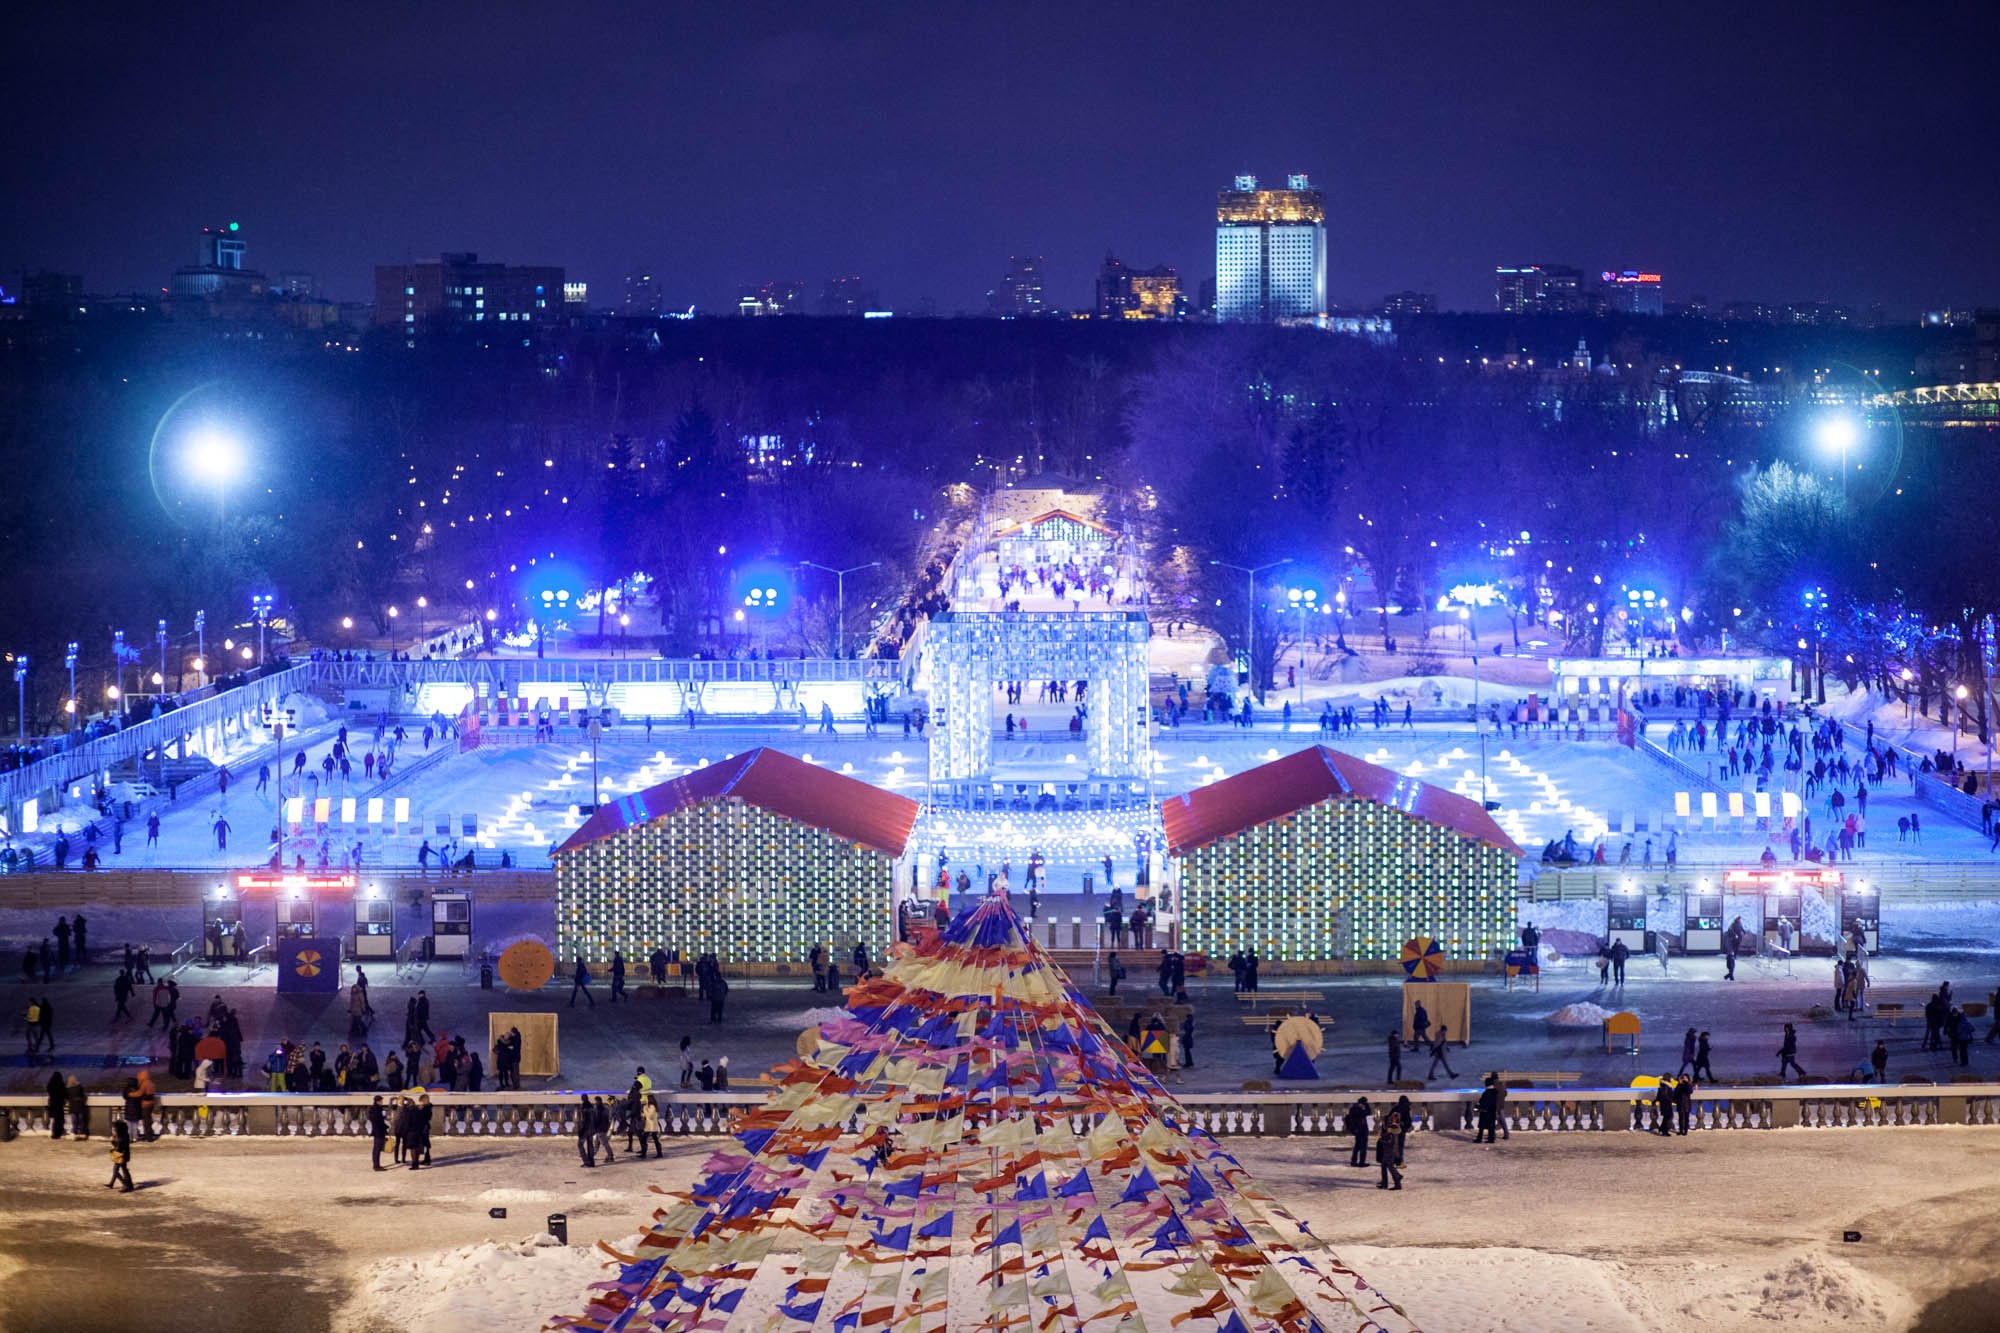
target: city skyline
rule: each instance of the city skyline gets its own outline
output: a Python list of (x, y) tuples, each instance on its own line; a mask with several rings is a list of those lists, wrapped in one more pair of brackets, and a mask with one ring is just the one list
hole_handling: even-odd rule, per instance
[[(313, 16), (251, 17), (220, 31), (182, 30), (140, 9), (30, 16), (27, 71), (13, 99), (14, 162), (39, 204), (0, 218), (0, 270), (80, 272), (93, 292), (163, 288), (200, 225), (240, 218), (265, 272), (311, 271), (324, 294), (362, 299), (376, 267), (473, 249), (515, 265), (560, 265), (612, 304), (629, 272), (654, 271), (665, 307), (722, 310), (772, 275), (860, 274), (892, 307), (977, 312), (1008, 254), (1043, 254), (1049, 307), (1085, 310), (1106, 249), (1195, 273), (1207, 267), (1213, 190), (1239, 172), (1306, 171), (1326, 193), (1329, 303), (1369, 309), (1397, 290), (1433, 292), (1444, 309), (1488, 309), (1495, 264), (1534, 261), (1665, 272), (1670, 300), (1832, 300), (1910, 318), (1926, 307), (2000, 302), (2000, 264), (1976, 240), (1996, 184), (1958, 168), (1944, 125), (1976, 101), (1976, 51), (1994, 22), (1981, 10), (1931, 16), (1921, 57), (1873, 41), (1865, 14), (1800, 8), (1731, 15), (1730, 42), (1697, 42), (1699, 14), (1664, 34), (1634, 16), (1552, 12), (1535, 25), (1475, 14), (1307, 20), (1284, 41), (1177, 22), (1200, 11), (1167, 11), (1149, 24), (1039, 10), (1041, 19), (875, 12), (865, 22), (772, 7), (764, 24), (693, 13), (627, 26), (587, 7), (565, 22), (577, 58), (538, 66), (517, 22), (470, 25), (449, 9), (396, 17), (397, 42)], [(1135, 60), (1078, 79), (1097, 24), (1118, 26)], [(1326, 78), (1241, 78), (1241, 70), (1282, 70), (1297, 48), (1324, 53)], [(402, 50), (453, 50), (460, 77), (423, 71)], [(84, 82), (108, 91), (82, 103), (57, 92)]]

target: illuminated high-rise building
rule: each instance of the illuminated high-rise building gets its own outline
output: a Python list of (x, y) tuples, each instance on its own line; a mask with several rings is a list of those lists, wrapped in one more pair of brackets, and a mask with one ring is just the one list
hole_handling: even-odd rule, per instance
[(1185, 304), (1176, 270), (1166, 265), (1148, 269), (1131, 268), (1107, 253), (1097, 284), (1096, 311), (1099, 317), (1119, 319), (1178, 319), (1184, 314)]
[(1215, 318), (1219, 322), (1272, 322), (1282, 318), (1317, 314), (1326, 311), (1326, 256), (1323, 196), (1303, 174), (1291, 174), (1284, 189), (1259, 189), (1255, 175), (1238, 175), (1232, 188), (1218, 193), (1217, 217)]
[(1606, 308), (1614, 312), (1649, 315), (1664, 314), (1662, 279), (1659, 273), (1634, 270), (1602, 271), (1601, 277)]
[(988, 293), (989, 306), (994, 313), (1003, 317), (1032, 317), (1046, 313), (1042, 273), (1043, 257), (1039, 255), (1012, 255), (1008, 271), (998, 288)]

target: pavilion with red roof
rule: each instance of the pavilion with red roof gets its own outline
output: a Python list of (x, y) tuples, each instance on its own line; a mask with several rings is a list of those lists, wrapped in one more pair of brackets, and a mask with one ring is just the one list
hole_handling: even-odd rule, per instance
[(562, 957), (602, 961), (621, 950), (634, 968), (656, 947), (678, 949), (684, 958), (711, 951), (732, 965), (798, 962), (819, 944), (843, 960), (858, 942), (878, 958), (893, 936), (891, 908), (896, 864), (903, 856), (919, 810), (914, 801), (775, 750), (759, 747), (600, 806), (555, 853), (558, 942)]
[(1180, 889), (1184, 950), (1223, 956), (1253, 947), (1263, 959), (1295, 963), (1394, 960), (1412, 935), (1430, 935), (1457, 961), (1482, 961), (1510, 942), (1520, 849), (1478, 802), (1324, 746), (1314, 746), (1163, 802), (1161, 812), (1174, 878)]

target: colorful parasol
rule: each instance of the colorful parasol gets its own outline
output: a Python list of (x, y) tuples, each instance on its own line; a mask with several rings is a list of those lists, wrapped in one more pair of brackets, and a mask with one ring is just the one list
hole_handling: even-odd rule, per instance
[(1405, 942), (1401, 950), (1400, 959), (1403, 970), (1413, 980), (1434, 980), (1443, 971), (1445, 958), (1441, 946), (1430, 937), (1418, 936)]

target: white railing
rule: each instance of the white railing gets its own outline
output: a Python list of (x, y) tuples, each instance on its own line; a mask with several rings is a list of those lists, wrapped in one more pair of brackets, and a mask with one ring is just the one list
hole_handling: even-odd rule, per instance
[[(1690, 1114), (1691, 1130), (1710, 1131), (1786, 1128), (1883, 1128), (1944, 1124), (2000, 1127), (2000, 1083), (1703, 1087), (1696, 1092)], [(1473, 1123), (1479, 1090), (1467, 1089), (1341, 1089), (1183, 1094), (1176, 1099), (1193, 1125), (1219, 1137), (1342, 1137), (1341, 1121), (1353, 1100), (1365, 1095), (1377, 1111), (1408, 1095), (1417, 1133), (1465, 1129)], [(366, 1135), (371, 1093), (319, 1094), (226, 1093), (163, 1095), (153, 1115), (160, 1132), (175, 1136), (359, 1137)], [(1628, 1088), (1562, 1089), (1513, 1086), (1504, 1105), (1503, 1122), (1512, 1133), (1646, 1132), (1659, 1128), (1651, 1090)], [(580, 1090), (560, 1092), (428, 1093), (438, 1110), (433, 1132), (441, 1137), (573, 1138)], [(728, 1135), (732, 1114), (763, 1103), (764, 1092), (690, 1093), (659, 1089), (664, 1131), (677, 1136)], [(0, 1116), (18, 1133), (47, 1133), (46, 1099), (38, 1095), (0, 1096)], [(116, 1095), (90, 1096), (94, 1131), (123, 1105)], [(621, 1089), (591, 1095), (622, 1097)]]

